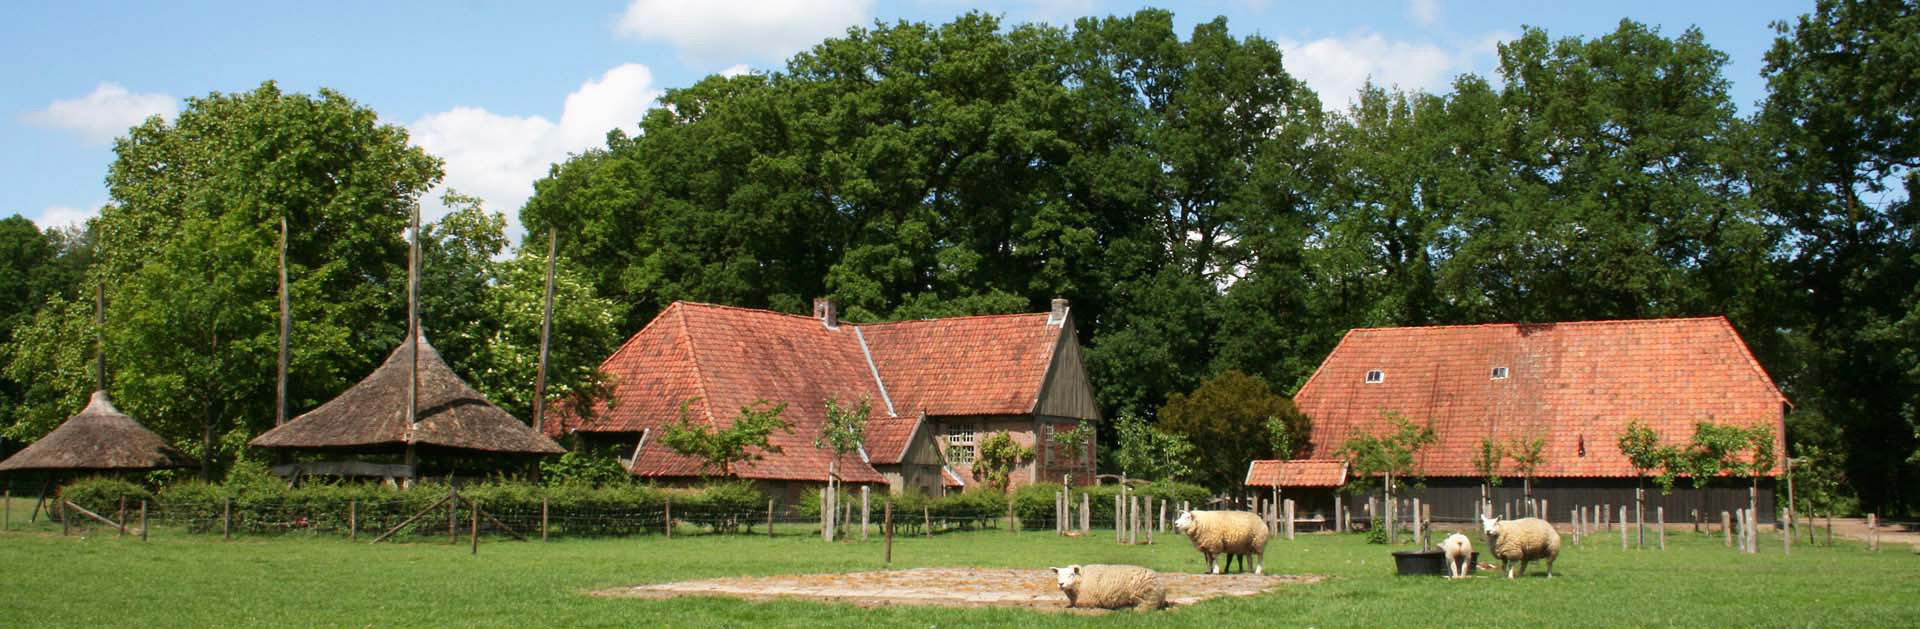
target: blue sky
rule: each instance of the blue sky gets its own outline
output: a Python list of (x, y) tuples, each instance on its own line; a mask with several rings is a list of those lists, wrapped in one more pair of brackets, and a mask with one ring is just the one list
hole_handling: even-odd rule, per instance
[[(0, 216), (19, 213), (44, 226), (80, 222), (109, 200), (103, 182), (114, 138), (146, 116), (176, 114), (184, 97), (249, 90), (267, 79), (301, 93), (332, 87), (409, 130), (416, 143), (447, 161), (448, 184), (513, 217), (549, 164), (597, 144), (612, 126), (631, 128), (662, 89), (686, 85), (707, 74), (776, 69), (792, 54), (852, 26), (904, 19), (939, 23), (972, 9), (1002, 15), (1010, 22), (1068, 23), (1077, 16), (1125, 14), (1147, 5), (1172, 9), (1183, 33), (1194, 23), (1225, 15), (1236, 35), (1258, 34), (1282, 45), (1289, 71), (1309, 82), (1331, 108), (1345, 102), (1363, 81), (1441, 92), (1460, 73), (1492, 74), (1495, 43), (1536, 25), (1556, 37), (1610, 33), (1624, 17), (1647, 23), (1671, 36), (1697, 25), (1711, 45), (1731, 56), (1726, 73), (1736, 102), (1747, 114), (1765, 91), (1759, 72), (1774, 35), (1768, 24), (1811, 11), (1811, 1), (1534, 2), (1421, 0), (1355, 0), (1327, 3), (1246, 0), (1139, 3), (1095, 0), (805, 0), (533, 2), (103, 2), (69, 1), (12, 5), (0, 37)], [(425, 199), (429, 219), (441, 208)]]

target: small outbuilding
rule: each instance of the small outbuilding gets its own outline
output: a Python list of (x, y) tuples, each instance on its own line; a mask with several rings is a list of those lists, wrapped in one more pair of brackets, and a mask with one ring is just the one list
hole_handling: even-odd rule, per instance
[(1271, 493), (1271, 500), (1294, 500), (1296, 518), (1301, 520), (1330, 519), (1334, 516), (1335, 494), (1347, 481), (1349, 467), (1344, 459), (1302, 459), (1298, 460), (1256, 460), (1251, 462), (1244, 483), (1248, 488), (1265, 489)]
[(94, 472), (139, 471), (197, 466), (194, 459), (166, 443), (163, 439), (116, 409), (105, 390), (95, 390), (85, 408), (43, 437), (0, 463), (0, 472), (34, 471), (53, 472)]

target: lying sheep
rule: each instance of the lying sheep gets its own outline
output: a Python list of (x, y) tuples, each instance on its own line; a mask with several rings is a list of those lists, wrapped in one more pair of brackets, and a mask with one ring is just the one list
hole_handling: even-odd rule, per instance
[(1560, 547), (1560, 537), (1551, 524), (1538, 518), (1525, 518), (1501, 523), (1498, 517), (1483, 517), (1483, 527), (1491, 554), (1502, 561), (1502, 568), (1507, 571), (1508, 579), (1525, 574), (1527, 564), (1530, 560), (1545, 559), (1547, 563), (1546, 572), (1549, 579), (1552, 575), (1552, 567)]
[(1175, 523), (1176, 530), (1189, 537), (1194, 546), (1207, 560), (1209, 574), (1220, 574), (1220, 568), (1216, 561), (1217, 556), (1238, 554), (1254, 556), (1257, 561), (1254, 574), (1264, 574), (1264, 549), (1269, 533), (1265, 522), (1253, 513), (1237, 511), (1182, 511)]
[(1140, 612), (1165, 607), (1166, 592), (1155, 572), (1147, 568), (1135, 566), (1090, 564), (1050, 568), (1056, 572), (1058, 586), (1067, 597), (1069, 607), (1117, 609), (1131, 606)]
[(1473, 551), (1471, 543), (1468, 537), (1459, 533), (1454, 533), (1441, 542), (1440, 546), (1446, 558), (1447, 578), (1457, 579), (1466, 577), (1469, 569)]

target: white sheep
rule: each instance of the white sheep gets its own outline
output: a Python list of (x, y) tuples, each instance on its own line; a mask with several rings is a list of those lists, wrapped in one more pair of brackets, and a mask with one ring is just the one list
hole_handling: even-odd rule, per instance
[(1138, 566), (1090, 564), (1051, 568), (1056, 574), (1059, 588), (1067, 597), (1069, 607), (1116, 609), (1133, 606), (1138, 612), (1165, 607), (1166, 590), (1153, 570)]
[(1466, 577), (1473, 551), (1472, 545), (1468, 537), (1459, 533), (1454, 533), (1442, 541), (1440, 546), (1446, 558), (1447, 578), (1455, 579)]
[(1545, 559), (1547, 577), (1551, 578), (1553, 565), (1560, 547), (1560, 536), (1551, 524), (1539, 518), (1524, 518), (1503, 523), (1496, 517), (1482, 517), (1484, 531), (1492, 555), (1500, 559), (1509, 579), (1525, 574), (1527, 564), (1530, 560)]
[(1207, 560), (1208, 573), (1219, 574), (1221, 570), (1215, 559), (1222, 555), (1253, 555), (1257, 561), (1254, 574), (1264, 574), (1264, 549), (1269, 533), (1265, 522), (1254, 513), (1237, 511), (1182, 511), (1175, 522), (1175, 529), (1188, 537)]

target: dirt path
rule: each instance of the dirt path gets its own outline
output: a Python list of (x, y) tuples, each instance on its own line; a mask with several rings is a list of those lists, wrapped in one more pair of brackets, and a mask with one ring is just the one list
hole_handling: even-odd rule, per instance
[[(592, 592), (596, 596), (657, 599), (685, 596), (719, 596), (755, 600), (790, 598), (854, 604), (867, 607), (887, 605), (928, 605), (970, 607), (1016, 607), (1067, 612), (1065, 596), (1057, 589), (1054, 573), (1049, 570), (923, 568), (909, 570), (830, 574), (725, 578), (614, 588)], [(1311, 584), (1325, 578), (1317, 575), (1276, 576), (1175, 574), (1160, 573), (1161, 582), (1168, 588), (1168, 605), (1188, 605), (1219, 596), (1251, 596), (1285, 585)]]

